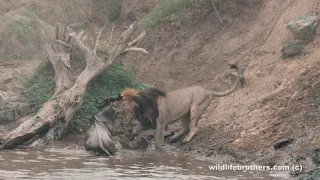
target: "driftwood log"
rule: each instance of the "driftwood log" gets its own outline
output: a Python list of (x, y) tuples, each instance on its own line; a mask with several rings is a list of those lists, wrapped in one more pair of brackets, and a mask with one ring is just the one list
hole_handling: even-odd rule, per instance
[[(138, 42), (146, 35), (145, 30), (136, 39), (131, 39), (139, 23), (132, 23), (129, 28), (123, 32), (108, 52), (107, 57), (99, 57), (97, 54), (97, 47), (100, 36), (105, 26), (100, 31), (92, 47), (89, 47), (86, 41), (88, 39), (84, 32), (82, 31), (78, 33), (74, 32), (68, 27), (65, 31), (59, 23), (55, 27), (55, 45), (45, 45), (45, 50), (50, 62), (53, 66), (55, 82), (55, 88), (53, 97), (45, 103), (36, 115), (21, 124), (11, 132), (0, 138), (2, 144), (1, 149), (9, 149), (25, 143), (35, 140), (48, 143), (54, 140), (58, 140), (62, 138), (70, 121), (72, 120), (75, 114), (81, 107), (85, 93), (90, 82), (108, 68), (115, 62), (120, 59), (123, 54), (132, 51), (140, 53), (147, 54), (145, 49), (133, 46)], [(83, 55), (85, 59), (86, 65), (85, 69), (74, 80), (71, 74), (70, 51), (73, 48), (77, 48)], [(112, 39), (108, 38), (111, 45)]]

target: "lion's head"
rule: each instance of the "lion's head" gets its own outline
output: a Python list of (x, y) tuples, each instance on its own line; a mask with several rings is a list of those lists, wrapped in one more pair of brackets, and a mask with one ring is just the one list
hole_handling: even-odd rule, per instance
[(139, 91), (132, 89), (127, 89), (121, 93), (121, 99), (117, 101), (113, 101), (112, 104), (113, 109), (117, 112), (124, 113), (131, 113), (132, 115), (134, 107), (137, 106), (137, 105), (133, 99), (134, 97), (139, 95)]
[(115, 111), (123, 113), (128, 117), (130, 116), (136, 119), (143, 125), (149, 128), (155, 128), (156, 126), (156, 121), (159, 115), (158, 107), (158, 103), (157, 101), (158, 97), (163, 96), (163, 98), (166, 94), (165, 92), (159, 89), (155, 88), (148, 88), (141, 91), (139, 91), (132, 89), (128, 89), (122, 92), (121, 94), (122, 98), (120, 101), (116, 101), (112, 102), (112, 105)]

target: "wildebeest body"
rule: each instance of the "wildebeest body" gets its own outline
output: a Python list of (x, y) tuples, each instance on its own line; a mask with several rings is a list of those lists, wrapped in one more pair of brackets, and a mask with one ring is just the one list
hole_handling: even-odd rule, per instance
[(116, 145), (115, 147), (116, 142), (114, 141), (112, 137), (112, 133), (114, 133), (113, 129), (113, 120), (116, 118), (117, 114), (110, 106), (98, 113), (94, 114), (90, 120), (91, 126), (87, 131), (85, 137), (85, 149), (88, 151), (92, 151), (97, 152), (104, 153), (110, 156), (114, 154), (117, 150)]

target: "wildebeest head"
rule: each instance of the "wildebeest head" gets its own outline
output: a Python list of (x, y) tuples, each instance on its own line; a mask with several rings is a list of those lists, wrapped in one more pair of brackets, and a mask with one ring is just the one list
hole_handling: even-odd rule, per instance
[(102, 108), (107, 106), (111, 103), (117, 101), (121, 101), (122, 99), (122, 98), (121, 94), (118, 94), (118, 97), (112, 97), (104, 99), (102, 102), (98, 102), (98, 100), (94, 101), (98, 104), (100, 105), (96, 106), (98, 109), (102, 109)]
[(111, 133), (112, 131), (112, 135), (115, 131), (114, 130), (114, 123), (117, 118), (119, 114), (119, 113), (114, 110), (112, 106), (113, 105), (108, 105), (105, 107), (100, 109), (98, 113), (93, 114), (89, 121), (91, 126), (96, 123), (101, 124), (103, 124), (103, 126), (106, 126)]

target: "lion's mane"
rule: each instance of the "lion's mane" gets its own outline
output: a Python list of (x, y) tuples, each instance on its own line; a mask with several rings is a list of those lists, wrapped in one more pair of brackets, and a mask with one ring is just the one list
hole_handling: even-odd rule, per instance
[(138, 105), (133, 108), (133, 114), (134, 118), (138, 120), (145, 128), (150, 128), (155, 129), (157, 124), (156, 122), (159, 115), (158, 104), (157, 100), (159, 96), (165, 97), (167, 94), (163, 91), (157, 88), (147, 88), (132, 96), (127, 99), (131, 99)]

